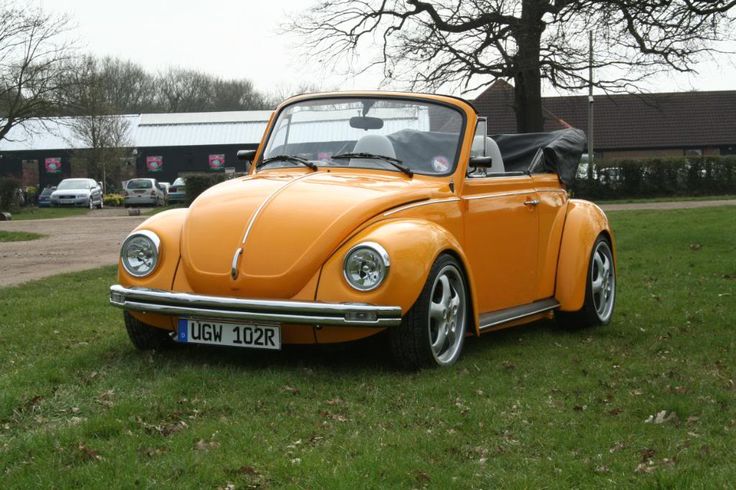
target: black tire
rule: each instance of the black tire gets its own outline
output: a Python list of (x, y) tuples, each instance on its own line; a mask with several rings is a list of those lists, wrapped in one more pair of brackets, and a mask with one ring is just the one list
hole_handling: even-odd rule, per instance
[[(444, 254), (439, 257), (430, 270), (427, 281), (416, 302), (403, 318), (400, 326), (389, 329), (390, 346), (394, 360), (402, 369), (413, 370), (428, 367), (442, 367), (454, 364), (460, 356), (470, 320), (470, 311), (467, 284), (462, 268), (454, 257)], [(442, 282), (440, 276), (452, 277), (449, 282), (441, 283), (451, 285), (448, 292), (454, 313), (450, 312), (451, 320), (446, 316), (440, 321), (445, 333), (439, 342), (439, 326), (437, 317), (430, 312), (433, 303), (438, 307), (441, 303), (433, 302), (438, 291), (438, 281)], [(433, 348), (433, 337), (441, 350), (443, 345), (447, 345), (447, 351), (437, 354)]]
[[(554, 318), (561, 327), (576, 329), (610, 324), (615, 304), (616, 290), (616, 275), (611, 244), (608, 238), (604, 235), (599, 235), (594, 244), (590, 254), (586, 279), (586, 289), (583, 307), (575, 312), (567, 312), (557, 311)], [(595, 259), (596, 255), (602, 253), (609, 259), (610, 275), (608, 282), (604, 282), (603, 287), (607, 292), (605, 308), (601, 302), (602, 296), (594, 291), (593, 276), (598, 274), (599, 266)], [(610, 282), (610, 291), (607, 287)]]
[(130, 339), (134, 346), (140, 350), (160, 350), (172, 346), (174, 343), (169, 334), (168, 330), (158, 328), (142, 323), (125, 311), (124, 316), (125, 325)]

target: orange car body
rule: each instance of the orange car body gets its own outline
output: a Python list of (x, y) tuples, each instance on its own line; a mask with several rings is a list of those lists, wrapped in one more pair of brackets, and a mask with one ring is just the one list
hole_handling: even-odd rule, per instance
[[(466, 177), (478, 117), (472, 105), (453, 97), (410, 94), (412, 98), (441, 102), (463, 112), (465, 128), (455, 172), (446, 176), (409, 175), (389, 170), (341, 167), (312, 170), (302, 166), (257, 170), (254, 165), (246, 177), (236, 178), (206, 190), (189, 208), (166, 211), (148, 219), (136, 229), (153, 231), (161, 240), (159, 264), (148, 277), (132, 277), (121, 264), (118, 275), (120, 286), (234, 298), (300, 301), (317, 303), (384, 305), (399, 306), (404, 314), (416, 303), (435, 258), (447, 252), (459, 259), (467, 279), (471, 308), (470, 335), (549, 317), (555, 309), (574, 312), (583, 306), (591, 247), (602, 233), (613, 243), (614, 237), (605, 214), (591, 202), (572, 199), (556, 174), (501, 175), (482, 179)], [(384, 282), (375, 290), (362, 292), (350, 287), (343, 275), (343, 260), (350, 247), (366, 241), (380, 243), (391, 257), (391, 269)], [(281, 323), (283, 344), (335, 343), (358, 339), (381, 332), (382, 328)], [(141, 323), (175, 331), (177, 315), (130, 310)], [(528, 310), (520, 317), (493, 315), (529, 304), (548, 304), (538, 312)], [(272, 116), (254, 161), (259, 161), (276, 117)], [(311, 96), (301, 96), (282, 103), (274, 114), (291, 104)], [(234, 250), (242, 248), (235, 273), (232, 269)], [(407, 94), (380, 92), (381, 97), (407, 97)], [(374, 92), (357, 92), (355, 96), (376, 96)]]

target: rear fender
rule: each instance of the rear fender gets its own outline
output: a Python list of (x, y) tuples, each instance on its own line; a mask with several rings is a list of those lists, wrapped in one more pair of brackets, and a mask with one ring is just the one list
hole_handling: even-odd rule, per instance
[(588, 267), (593, 245), (600, 234), (604, 234), (610, 239), (614, 256), (614, 268), (616, 262), (615, 241), (614, 236), (605, 213), (596, 205), (587, 201), (573, 199), (569, 201), (562, 237), (558, 262), (555, 295), (557, 300), (560, 304), (560, 310), (572, 312), (580, 310), (583, 306), (586, 288)]

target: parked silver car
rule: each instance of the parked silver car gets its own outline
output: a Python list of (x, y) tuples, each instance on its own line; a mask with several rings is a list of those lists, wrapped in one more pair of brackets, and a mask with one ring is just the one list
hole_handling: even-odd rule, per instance
[(95, 207), (103, 208), (103, 192), (98, 182), (88, 178), (71, 178), (62, 180), (54, 191), (50, 194), (50, 202), (52, 207), (61, 206), (72, 206), (87, 207), (91, 209)]
[(163, 206), (165, 203), (166, 198), (164, 189), (155, 179), (149, 178), (137, 178), (126, 181), (124, 195), (124, 206), (141, 205)]
[(186, 184), (183, 178), (179, 177), (172, 183), (168, 190), (168, 203), (185, 202), (186, 198)]

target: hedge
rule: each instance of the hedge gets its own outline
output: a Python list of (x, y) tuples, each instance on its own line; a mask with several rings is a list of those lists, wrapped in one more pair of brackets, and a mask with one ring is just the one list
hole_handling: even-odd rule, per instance
[(587, 165), (581, 164), (572, 190), (576, 197), (608, 199), (679, 196), (698, 196), (736, 194), (736, 156), (709, 156), (705, 157), (688, 157), (608, 160), (596, 160), (589, 175)]
[(205, 173), (187, 174), (183, 177), (185, 178), (186, 195), (187, 205), (191, 204), (194, 200), (208, 188), (235, 176), (234, 174), (226, 174), (222, 171), (217, 173)]
[(104, 206), (117, 207), (124, 205), (124, 197), (122, 194), (114, 193), (110, 193), (103, 196), (103, 202)]
[(17, 208), (19, 203), (18, 198), (18, 190), (20, 186), (20, 180), (10, 177), (0, 177), (0, 211), (13, 211)]

